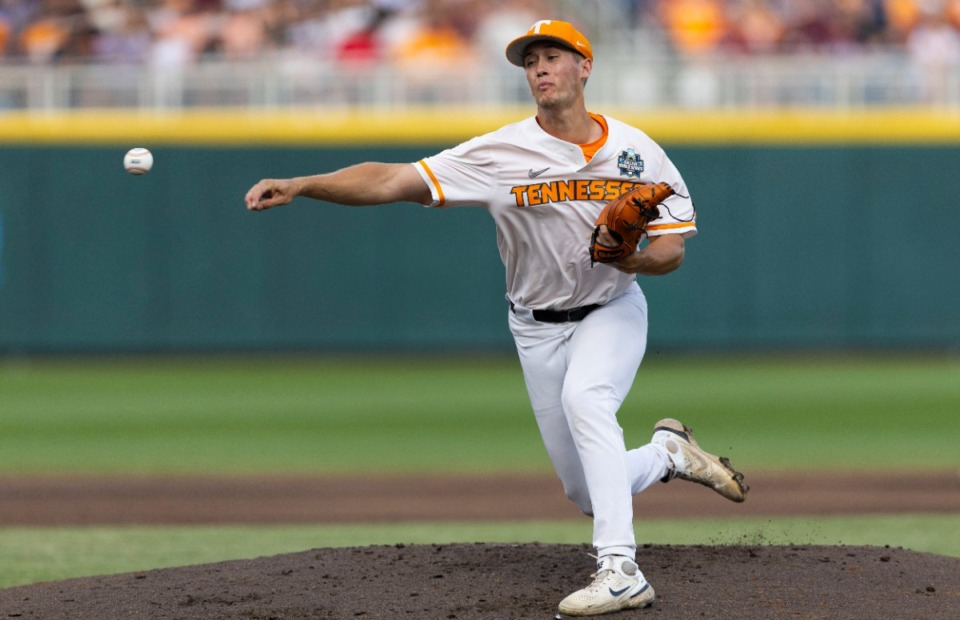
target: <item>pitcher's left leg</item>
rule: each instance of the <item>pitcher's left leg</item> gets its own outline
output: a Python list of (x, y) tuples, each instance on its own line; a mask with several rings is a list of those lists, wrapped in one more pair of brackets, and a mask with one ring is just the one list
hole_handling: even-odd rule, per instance
[(564, 410), (579, 454), (590, 495), (594, 517), (594, 543), (600, 556), (617, 555), (635, 558), (636, 545), (633, 528), (632, 481), (628, 474), (627, 457), (622, 428), (617, 419), (617, 413), (633, 382), (645, 351), (647, 328), (646, 301), (637, 287), (590, 314), (577, 328), (570, 342), (569, 366), (565, 377), (562, 398)]

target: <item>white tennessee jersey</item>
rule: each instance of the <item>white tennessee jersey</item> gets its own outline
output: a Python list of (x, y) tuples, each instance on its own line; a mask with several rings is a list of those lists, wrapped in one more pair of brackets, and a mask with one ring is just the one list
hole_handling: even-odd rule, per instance
[(495, 221), (500, 254), (506, 269), (507, 299), (529, 309), (566, 309), (592, 304), (603, 304), (623, 293), (636, 278), (604, 264), (591, 265), (588, 246), (597, 216), (607, 203), (637, 183), (666, 182), (677, 192), (660, 205), (660, 217), (649, 224), (647, 235), (680, 234), (690, 237), (696, 233), (695, 210), (683, 179), (662, 148), (642, 131), (611, 118), (591, 115), (606, 127), (606, 140), (588, 162), (583, 148), (547, 134), (532, 117), (470, 140), (413, 164), (431, 190), (434, 207), (479, 206), (487, 209)]

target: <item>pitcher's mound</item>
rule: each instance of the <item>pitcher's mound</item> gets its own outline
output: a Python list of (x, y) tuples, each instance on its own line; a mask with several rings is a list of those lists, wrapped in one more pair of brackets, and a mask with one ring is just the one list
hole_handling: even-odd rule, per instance
[[(86, 618), (101, 620), (159, 619), (198, 620), (436, 619), (489, 620), (556, 617), (556, 605), (565, 595), (588, 584), (595, 565), (587, 545), (489, 544), (484, 543), (321, 549), (264, 558), (45, 583), (0, 590), (0, 617), (52, 620)], [(691, 546), (647, 545), (638, 550), (638, 562), (659, 596), (652, 608), (615, 613), (614, 618), (659, 618), (672, 620), (713, 618), (866, 620), (871, 618), (943, 620), (960, 618), (960, 559), (882, 547), (768, 546)]]

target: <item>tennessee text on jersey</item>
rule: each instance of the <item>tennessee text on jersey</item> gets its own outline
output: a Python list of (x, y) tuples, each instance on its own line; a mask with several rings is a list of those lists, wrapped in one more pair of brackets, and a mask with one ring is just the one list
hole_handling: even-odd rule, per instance
[(515, 198), (517, 207), (525, 207), (541, 205), (556, 202), (581, 201), (611, 201), (640, 183), (626, 181), (594, 179), (579, 179), (556, 181), (516, 186), (509, 189)]

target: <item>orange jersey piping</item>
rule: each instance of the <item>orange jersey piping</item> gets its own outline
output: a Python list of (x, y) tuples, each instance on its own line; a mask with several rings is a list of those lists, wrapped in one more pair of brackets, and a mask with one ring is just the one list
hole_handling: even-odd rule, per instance
[(649, 226), (648, 225), (647, 230), (653, 231), (658, 230), (665, 230), (683, 228), (696, 228), (695, 222), (683, 222), (681, 223), (667, 223)]
[(422, 166), (432, 182), (437, 192), (438, 198), (438, 202), (437, 207), (443, 207), (445, 203), (445, 197), (441, 186), (435, 175), (424, 160), (420, 160), (418, 163)]

